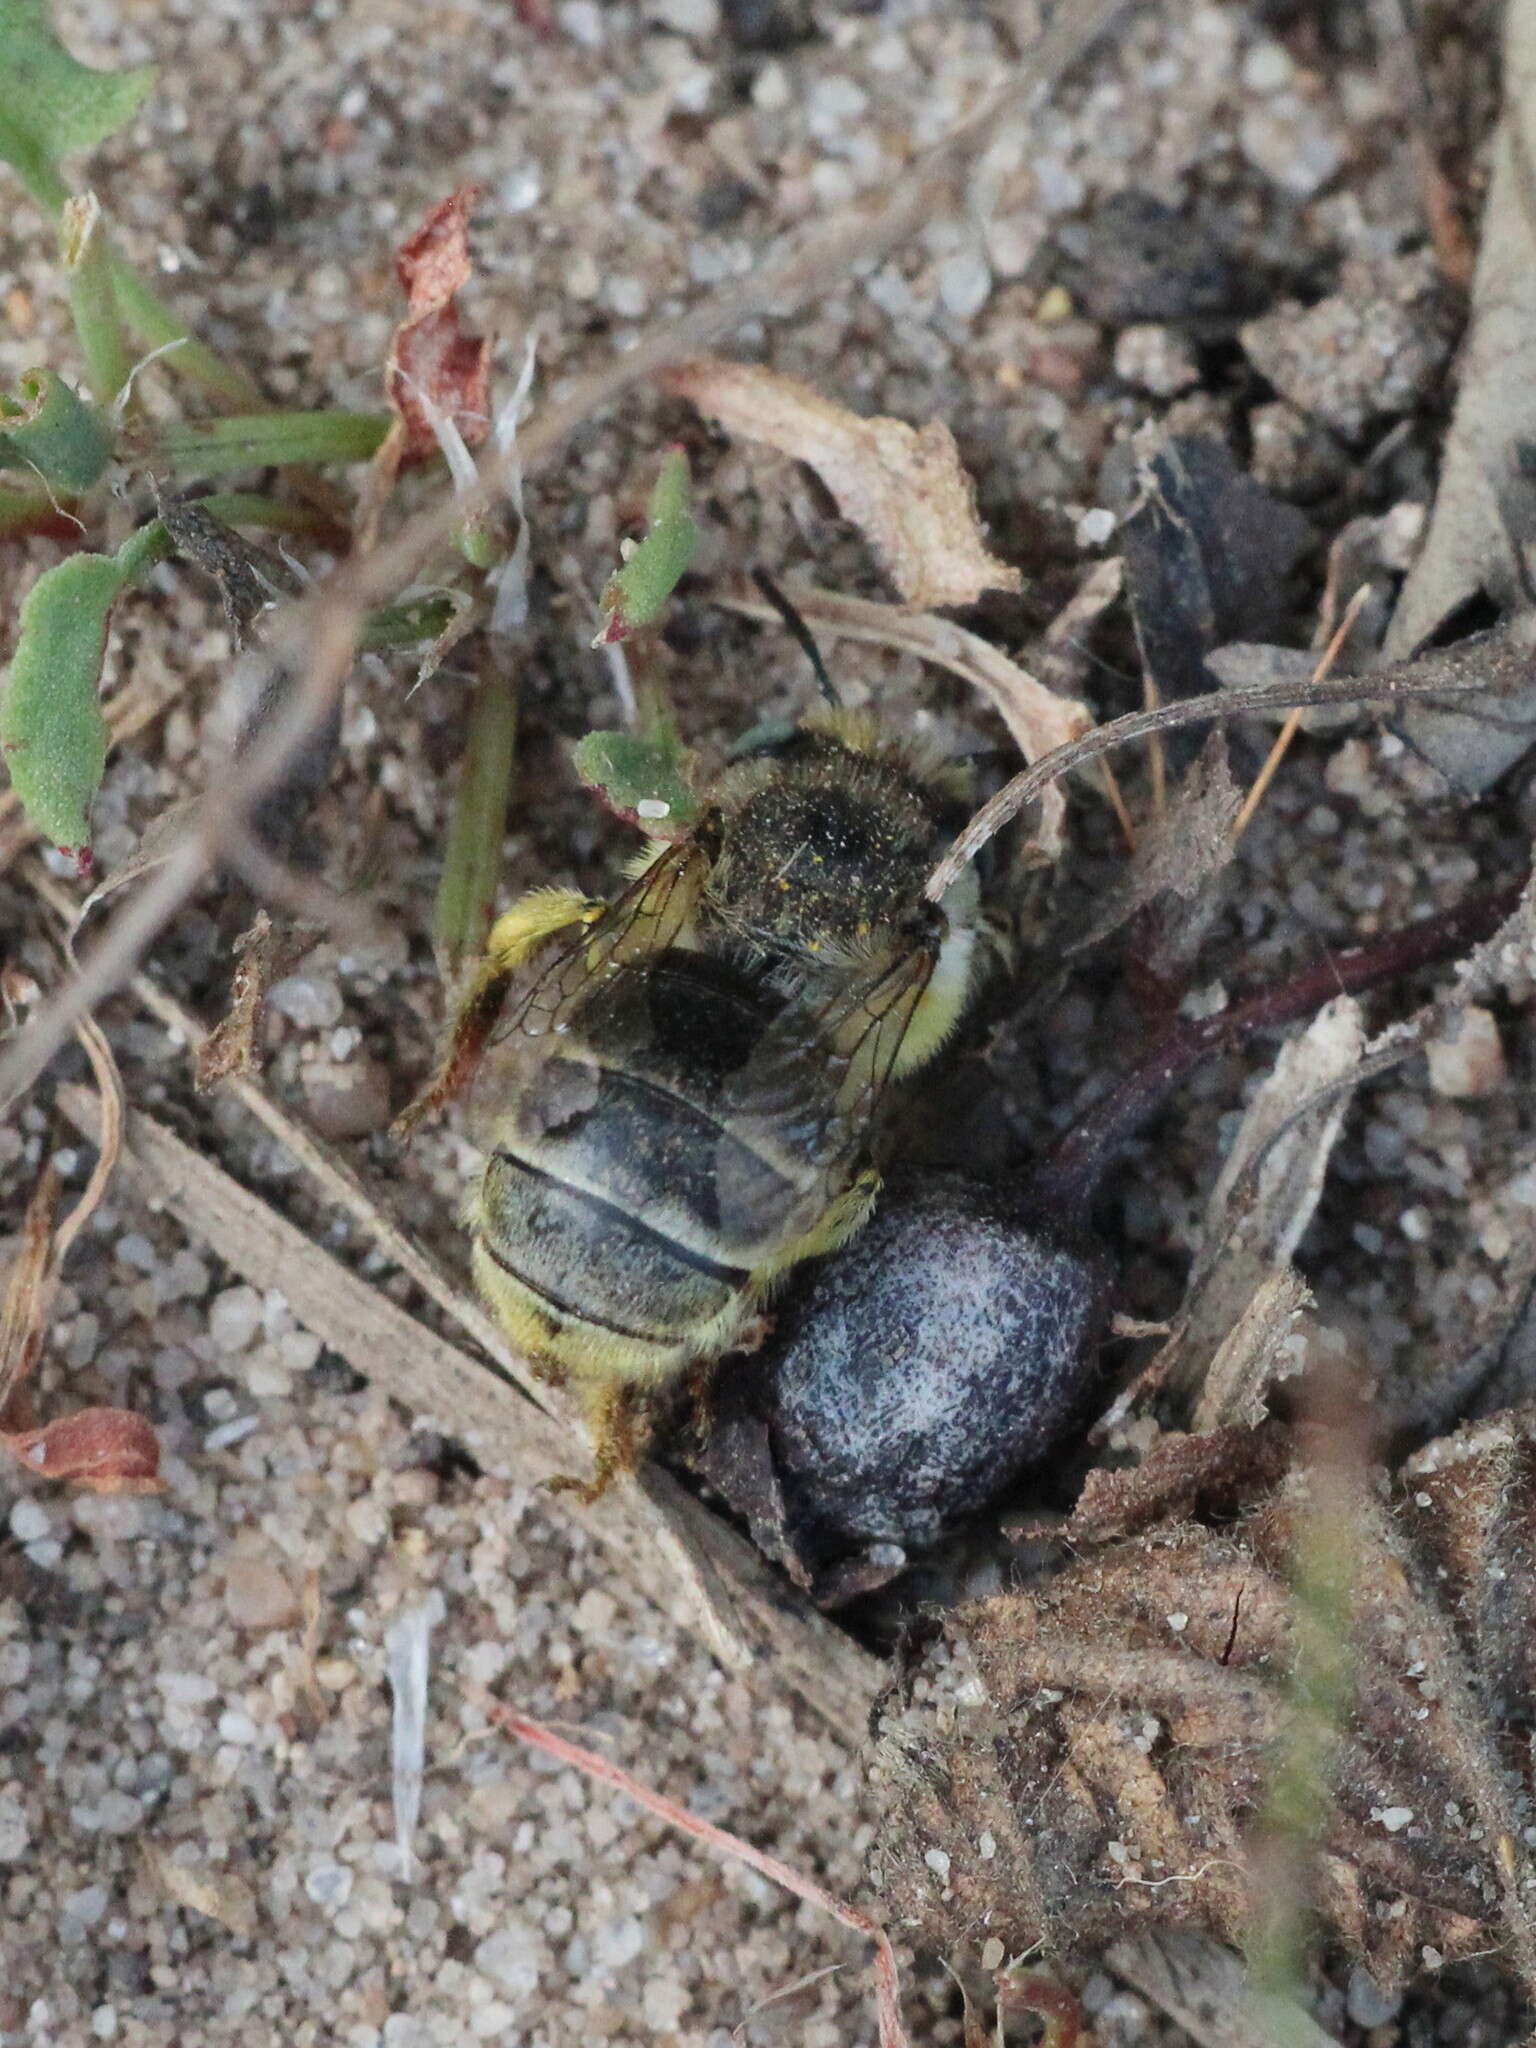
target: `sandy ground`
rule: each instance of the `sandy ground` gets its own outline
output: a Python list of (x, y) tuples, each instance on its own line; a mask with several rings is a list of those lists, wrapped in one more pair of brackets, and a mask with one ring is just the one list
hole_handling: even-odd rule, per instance
[[(0, 1586), (0, 2047), (335, 2042), (353, 2048), (485, 2041), (548, 2048), (637, 2043), (847, 2048), (875, 2039), (861, 1943), (741, 1869), (722, 1869), (615, 1797), (492, 1736), (463, 1689), (479, 1683), (570, 1727), (702, 1813), (857, 1896), (872, 1828), (855, 1758), (794, 1703), (747, 1690), (608, 1571), (573, 1512), (475, 1475), (355, 1378), (291, 1317), (281, 1289), (241, 1283), (124, 1184), (97, 1216), (67, 1271), (43, 1392), (126, 1400), (153, 1413), (166, 1448), (165, 1493), (151, 1500), (75, 1499), (0, 1482), (9, 1517)], [(388, 251), (428, 205), (467, 177), (483, 183), (470, 310), (514, 367), (535, 322), (545, 390), (749, 265), (771, 234), (871, 191), (976, 101), (1031, 32), (1031, 6), (818, 6), (816, 41), (749, 50), (710, 0), (557, 0), (542, 36), (505, 0), (70, 4), (59, 15), (81, 55), (160, 66), (159, 88), (92, 173), (129, 246), (281, 403), (374, 405), (396, 302)], [(856, 406), (954, 426), (1002, 545), (1071, 572), (1093, 559), (1100, 455), (1164, 401), (1127, 379), (1083, 407), (1083, 337), (1039, 317), (1076, 224), (1126, 186), (1217, 208), (1245, 261), (1294, 266), (1399, 248), (1415, 216), (1381, 83), (1365, 53), (1309, 69), (1245, 7), (1148, 7), (1038, 121), (988, 154), (971, 219), (936, 223), (901, 255), (740, 344)], [(339, 815), (368, 822), (391, 941), (364, 956), (322, 947), (280, 993), (271, 1078), (302, 1110), (344, 1069), (384, 1099), (424, 1066), (439, 1002), (423, 937), (464, 685), (450, 673), (407, 700), (403, 667), (364, 674), (348, 709)], [(507, 881), (611, 878), (618, 841), (572, 794), (561, 743), (615, 714), (605, 668), (589, 651), (591, 602), (676, 411), (642, 393), (583, 433), (534, 499), (537, 612)], [(1330, 786), (1313, 764), (1253, 835), (1253, 938), (1279, 901), (1330, 937), (1407, 896), (1415, 876), (1452, 895), (1473, 864), (1453, 829), (1416, 839), (1395, 763), (1365, 740)], [(203, 597), (170, 571), (123, 622), (111, 674), (157, 663), (189, 676), (187, 704), (113, 765), (100, 809), (107, 865), (186, 780), (224, 642)], [(748, 556), (873, 588), (868, 559), (799, 472), (717, 444), (704, 474), (706, 573)], [(280, 1152), (227, 1102), (191, 1110), (182, 1051), (124, 1003), (109, 1018), (132, 1098), (176, 1122), (334, 1250), (354, 1250), (344, 1225), (314, 1210)], [(402, 1879), (391, 1821), (385, 1635), (400, 1612), (438, 1597), (417, 1868)], [(764, 677), (759, 641), (708, 613), (678, 665), (693, 731), (733, 730), (792, 703), (802, 680), (787, 658)], [(1466, 1275), (1447, 1251), (1446, 1301), (1400, 1286), (1396, 1196), (1336, 1256), (1358, 1316), (1390, 1318), (1380, 1355), (1407, 1353), (1460, 1311)], [(48, 356), (61, 332), (46, 231), (20, 203), (0, 228), (7, 372)], [(903, 663), (847, 649), (844, 672), (963, 743), (998, 741), (976, 706)], [(404, 1171), (381, 1137), (363, 1137), (416, 1228), (448, 1243), (462, 1152), (442, 1134)], [(230, 930), (212, 896), (180, 922), (156, 969), (192, 1001), (214, 1001)], [(1193, 1226), (1206, 1144), (1229, 1097), (1191, 1126), (1182, 1189), (1128, 1204), (1129, 1240), (1165, 1247)], [(0, 1134), (9, 1229), (53, 1132), (43, 1097)], [(1157, 2037), (1143, 2002), (1100, 1975), (1087, 1988), (1103, 2048)], [(909, 1974), (914, 2038), (959, 2041), (951, 1987), (933, 1965)], [(1374, 1163), (1389, 1177), (1423, 1133), (1421, 1094), (1384, 1093)], [(31, 899), (0, 884), (0, 925), (36, 973), (53, 972)], [(1475, 1114), (1443, 1105), (1438, 1142), (1480, 1142)], [(1290, 864), (1297, 838), (1317, 850), (1321, 888)], [(1349, 1154), (1354, 1182), (1371, 1184), (1370, 1130)]]

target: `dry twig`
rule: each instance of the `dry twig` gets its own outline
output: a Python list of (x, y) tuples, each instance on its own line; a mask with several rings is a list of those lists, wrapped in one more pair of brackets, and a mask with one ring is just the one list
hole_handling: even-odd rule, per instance
[(975, 815), (928, 879), (925, 895), (939, 902), (964, 867), (1005, 825), (1060, 778), (1124, 744), (1185, 726), (1316, 704), (1357, 704), (1444, 699), (1491, 693), (1489, 678), (1447, 674), (1439, 664), (1423, 675), (1406, 663), (1395, 669), (1308, 685), (1284, 683), (1213, 692), (1121, 717), (1058, 749), (1008, 782)]

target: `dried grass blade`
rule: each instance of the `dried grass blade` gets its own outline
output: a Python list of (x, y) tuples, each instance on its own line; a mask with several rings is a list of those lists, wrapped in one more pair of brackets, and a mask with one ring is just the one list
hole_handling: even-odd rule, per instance
[(0, 1417), (5, 1417), (34, 1370), (52, 1294), (50, 1279), (53, 1228), (60, 1188), (58, 1171), (50, 1160), (37, 1180), (24, 1215), (18, 1250), (8, 1272), (4, 1296), (0, 1303)]

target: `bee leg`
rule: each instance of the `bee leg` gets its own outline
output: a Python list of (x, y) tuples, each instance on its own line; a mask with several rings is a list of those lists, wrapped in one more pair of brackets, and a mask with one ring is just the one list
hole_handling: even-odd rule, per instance
[(714, 1427), (714, 1393), (716, 1360), (705, 1357), (694, 1360), (687, 1368), (685, 1390), (693, 1430), (700, 1446), (707, 1444)]
[(882, 1183), (880, 1174), (872, 1167), (866, 1167), (830, 1205), (810, 1231), (793, 1245), (782, 1261), (779, 1270), (809, 1258), (824, 1256), (841, 1248), (864, 1226), (873, 1211)]
[(595, 918), (605, 906), (599, 901), (568, 890), (542, 889), (531, 892), (509, 908), (492, 926), (485, 955), (458, 998), (444, 1053), (434, 1077), (392, 1124), (395, 1137), (408, 1136), (421, 1121), (461, 1093), (473, 1076), (514, 975), (537, 945), (565, 927)]
[(549, 1492), (572, 1492), (586, 1506), (604, 1495), (615, 1479), (633, 1472), (639, 1464), (649, 1433), (643, 1422), (643, 1394), (632, 1385), (624, 1383), (604, 1387), (590, 1403), (587, 1422), (594, 1440), (594, 1471), (589, 1481), (563, 1474), (547, 1482)]

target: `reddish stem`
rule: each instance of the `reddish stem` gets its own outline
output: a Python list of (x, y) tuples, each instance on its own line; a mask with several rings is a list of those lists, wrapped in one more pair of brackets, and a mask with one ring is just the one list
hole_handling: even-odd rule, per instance
[(1518, 905), (1527, 883), (1521, 881), (1469, 898), (1458, 905), (1324, 958), (1314, 965), (1249, 996), (1211, 1017), (1180, 1022), (1134, 1067), (1074, 1121), (1030, 1178), (1029, 1200), (1077, 1227), (1084, 1224), (1110, 1164), (1123, 1146), (1160, 1107), (1173, 1087), (1210, 1059), (1237, 1048), (1257, 1031), (1275, 1028), (1309, 1016), (1338, 994), (1356, 995), (1420, 969), (1453, 960), (1492, 935)]

